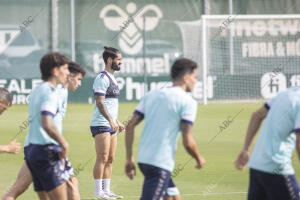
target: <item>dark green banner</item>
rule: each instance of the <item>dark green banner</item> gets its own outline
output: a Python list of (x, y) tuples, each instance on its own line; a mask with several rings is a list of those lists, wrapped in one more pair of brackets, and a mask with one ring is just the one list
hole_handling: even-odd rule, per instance
[[(259, 75), (221, 75), (207, 78), (207, 90), (208, 100), (222, 100), (259, 99), (263, 98), (268, 99), (273, 97), (281, 91), (293, 86), (300, 86), (300, 74), (285, 74), (278, 72), (270, 72)], [(133, 101), (139, 101), (143, 95), (145, 90), (147, 91), (167, 87), (172, 85), (171, 81), (169, 76), (162, 76), (158, 77), (148, 77), (148, 83), (145, 88), (144, 79), (141, 77), (116, 77), (120, 90), (120, 96), (119, 98), (120, 102)], [(0, 79), (0, 87), (5, 87), (13, 94), (13, 103), (20, 104), (24, 104), (28, 103), (28, 96), (34, 87), (41, 83), (41, 79)], [(82, 82), (82, 86), (74, 92), (69, 92), (69, 102), (74, 103), (93, 103), (94, 101), (92, 87), (94, 78), (84, 78)], [(197, 82), (197, 83), (192, 94), (197, 101), (201, 101), (203, 92), (202, 82)]]

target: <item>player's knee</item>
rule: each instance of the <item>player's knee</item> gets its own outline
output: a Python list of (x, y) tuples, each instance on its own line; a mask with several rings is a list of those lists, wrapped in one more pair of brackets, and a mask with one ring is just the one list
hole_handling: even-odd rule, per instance
[(113, 156), (109, 156), (108, 159), (107, 164), (112, 164), (114, 160), (114, 157)]
[(108, 154), (104, 153), (103, 154), (97, 155), (97, 162), (101, 164), (106, 164), (108, 162), (108, 158), (109, 158)]

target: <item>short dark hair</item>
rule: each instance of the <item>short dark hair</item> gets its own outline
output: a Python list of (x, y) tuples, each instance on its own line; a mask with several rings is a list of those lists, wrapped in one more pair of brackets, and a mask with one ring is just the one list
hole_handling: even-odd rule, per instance
[(0, 101), (4, 101), (2, 102), (7, 105), (11, 105), (12, 103), (12, 97), (10, 93), (7, 89), (0, 87)]
[(71, 73), (76, 75), (80, 73), (84, 77), (86, 73), (84, 69), (82, 68), (80, 64), (72, 61), (70, 62), (69, 63), (68, 68), (70, 72)]
[(113, 59), (117, 57), (117, 54), (120, 54), (120, 51), (119, 50), (112, 47), (108, 47), (104, 46), (103, 59), (106, 65), (107, 63), (107, 59), (110, 57)]
[(173, 80), (180, 80), (185, 74), (189, 73), (189, 74), (193, 72), (196, 68), (197, 70), (197, 63), (192, 60), (186, 58), (183, 58), (176, 60), (172, 66), (171, 72), (171, 76)]
[(46, 54), (42, 57), (42, 58), (40, 62), (40, 69), (42, 77), (42, 80), (46, 81), (47, 80), (52, 76), (52, 69), (56, 68), (54, 67), (59, 67), (65, 64), (68, 64), (70, 61), (67, 57), (57, 52), (51, 52)]

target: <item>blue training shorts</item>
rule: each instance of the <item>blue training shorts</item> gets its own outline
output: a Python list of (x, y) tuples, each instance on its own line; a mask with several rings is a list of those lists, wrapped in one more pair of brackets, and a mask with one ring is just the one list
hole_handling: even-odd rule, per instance
[(65, 166), (59, 158), (58, 154), (62, 149), (58, 146), (53, 144), (45, 145), (30, 144), (24, 148), (25, 160), (28, 167), (31, 172), (33, 180), (34, 189), (36, 192), (43, 191), (49, 192), (65, 182), (65, 181), (70, 179), (73, 174), (73, 168), (68, 158), (65, 161)]
[(253, 169), (250, 169), (250, 182), (248, 194), (248, 200), (300, 200), (300, 190), (298, 184), (294, 175), (281, 175), (268, 173)]
[(110, 128), (112, 127), (106, 126), (90, 126), (90, 129), (93, 137), (94, 137), (98, 134), (100, 134), (106, 132), (110, 132), (111, 135), (117, 132), (115, 131), (114, 131)]
[(177, 188), (173, 182), (171, 178), (171, 172), (161, 168), (151, 165), (142, 163), (138, 163), (139, 167), (145, 178), (144, 181), (142, 195), (140, 199), (141, 200), (158, 200), (167, 196), (172, 196), (179, 195), (179, 192)]

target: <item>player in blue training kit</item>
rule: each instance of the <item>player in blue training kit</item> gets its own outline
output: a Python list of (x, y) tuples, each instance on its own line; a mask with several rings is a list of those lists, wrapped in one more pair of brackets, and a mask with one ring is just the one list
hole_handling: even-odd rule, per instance
[(144, 96), (137, 107), (133, 116), (126, 127), (126, 132), (125, 136), (127, 161), (125, 166), (125, 170), (128, 177), (132, 179), (135, 174), (135, 166), (132, 151), (132, 147), (134, 136), (134, 128), (145, 118), (144, 128), (140, 139), (137, 163), (145, 178), (142, 193), (141, 200), (159, 200), (164, 197), (167, 199), (180, 199), (179, 191), (174, 184), (171, 178), (171, 174), (174, 168), (175, 153), (180, 130), (182, 131), (183, 143), (187, 151), (197, 161), (196, 168), (200, 168), (205, 164), (205, 160), (200, 154), (192, 134), (192, 126), (195, 120), (197, 112), (197, 103), (187, 92), (191, 92), (197, 81), (197, 64), (191, 60), (183, 58), (178, 60), (173, 64), (172, 69), (171, 76), (173, 80), (173, 87), (168, 87), (163, 89), (151, 91)]
[(103, 57), (105, 64), (105, 71), (102, 71), (95, 79), (93, 86), (95, 101), (95, 106), (90, 125), (90, 129), (95, 141), (95, 147), (97, 156), (93, 171), (94, 181), (94, 196), (98, 199), (119, 199), (124, 197), (114, 194), (110, 189), (111, 176), (112, 172), (112, 166), (115, 155), (117, 144), (117, 136), (116, 132), (118, 131), (122, 132), (124, 130), (124, 126), (118, 121), (118, 103), (119, 89), (114, 74), (115, 70), (119, 72), (122, 58), (121, 53), (117, 49), (110, 47), (104, 47)]
[(300, 190), (295, 177), (295, 172), (292, 166), (292, 155), (296, 145), (298, 156), (300, 158), (300, 87), (294, 87), (280, 93), (274, 98), (269, 101), (260, 109), (253, 113), (248, 128), (244, 146), (235, 163), (237, 169), (242, 170), (246, 165), (248, 161), (250, 153), (250, 147), (255, 136), (263, 120), (266, 119), (262, 127), (251, 156), (248, 165), (250, 169), (250, 182), (248, 194), (248, 200), (300, 200)]
[(46, 195), (52, 200), (63, 200), (67, 199), (66, 181), (68, 178), (68, 174), (65, 170), (65, 160), (69, 150), (69, 146), (67, 142), (63, 137), (59, 131), (62, 129), (54, 118), (62, 109), (61, 99), (59, 98), (59, 94), (56, 88), (58, 84), (64, 84), (66, 81), (69, 74), (68, 66), (69, 60), (64, 56), (58, 53), (48, 53), (41, 58), (40, 66), (43, 82), (32, 91), (29, 97), (29, 124), (28, 135), (24, 145), (25, 161), (31, 173), (34, 185), (34, 190), (37, 192), (40, 199), (46, 199)]
[[(62, 133), (62, 121), (65, 115), (67, 107), (68, 94), (68, 90), (74, 91), (81, 85), (81, 81), (85, 74), (84, 70), (79, 64), (72, 62), (68, 63), (68, 68), (70, 72), (66, 84), (62, 85), (63, 84), (58, 84), (56, 88), (58, 92), (61, 103), (61, 108), (60, 112), (55, 115), (54, 120), (57, 125), (58, 123), (57, 129), (58, 128), (60, 133)], [(27, 190), (29, 186), (32, 182), (32, 177), (30, 172), (25, 162), (24, 162), (18, 174), (17, 180), (5, 194), (2, 198), (2, 200), (14, 200)], [(80, 200), (80, 195), (78, 189), (78, 183), (77, 179), (72, 175), (74, 175), (72, 166), (68, 158), (66, 158), (65, 163), (66, 173), (70, 177), (67, 184), (68, 199), (76, 200)], [(27, 143), (28, 137), (26, 137), (25, 146)]]

